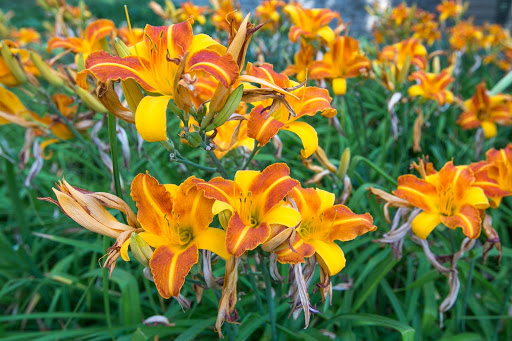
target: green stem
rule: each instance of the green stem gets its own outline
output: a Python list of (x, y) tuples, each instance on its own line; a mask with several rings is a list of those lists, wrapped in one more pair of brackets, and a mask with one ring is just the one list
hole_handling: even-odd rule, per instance
[[(112, 327), (112, 323), (110, 309), (110, 303), (108, 286), (109, 282), (108, 273), (108, 269), (103, 266), (102, 273), (103, 296), (104, 308), (106, 319), (108, 329), (110, 334), (113, 341), (115, 340)], [(105, 251), (108, 247), (109, 241), (108, 237), (103, 236), (103, 248)]]
[(359, 155), (353, 157), (351, 164), (352, 169), (355, 169), (356, 164), (360, 162), (361, 161), (365, 163), (372, 168), (383, 177), (392, 183), (396, 186), (397, 186), (397, 181), (389, 175), (383, 170), (379, 167), (369, 160)]
[(264, 276), (266, 296), (271, 327), (272, 341), (276, 341), (277, 337), (276, 320), (274, 308), (274, 303), (272, 295), (272, 290), (269, 270), (266, 265), (266, 259), (261, 252), (261, 261), (260, 265), (262, 272)]
[(505, 75), (489, 92), (489, 96), (494, 96), (504, 91), (512, 82), (512, 71), (511, 71)]
[(255, 140), (254, 143), (254, 147), (249, 157), (244, 164), (241, 169), (242, 170), (248, 169), (247, 168), (252, 160), (261, 148), (261, 146), (259, 146), (259, 144), (257, 140)]
[(184, 157), (174, 148), (173, 144), (169, 141), (161, 141), (160, 143), (167, 151), (175, 156), (176, 157), (171, 160), (173, 161), (184, 164), (189, 165), (202, 170), (210, 172), (216, 172), (218, 168), (207, 167), (189, 160)]
[(208, 155), (215, 165), (217, 170), (222, 176), (223, 177), (227, 179), (228, 177), (228, 175), (226, 171), (222, 165), (220, 161), (215, 154), (213, 150), (207, 150)]
[(113, 168), (113, 175), (115, 187), (116, 195), (121, 198), (123, 198), (123, 195), (120, 183), (120, 179), (118, 159), (117, 131), (116, 122), (115, 116), (108, 112), (108, 133), (111, 155), (112, 162)]

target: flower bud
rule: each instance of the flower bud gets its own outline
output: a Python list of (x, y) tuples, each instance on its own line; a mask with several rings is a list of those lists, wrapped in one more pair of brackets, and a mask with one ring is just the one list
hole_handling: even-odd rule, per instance
[(117, 38), (115, 38), (114, 41), (115, 47), (119, 57), (123, 57), (130, 56), (131, 54), (128, 47), (126, 45), (121, 39)]
[(6, 65), (16, 80), (21, 84), (26, 83), (27, 79), (25, 72), (17, 59), (15, 58), (10, 49), (5, 42), (1, 44), (1, 55)]
[(90, 93), (87, 90), (83, 89), (77, 85), (74, 85), (74, 89), (76, 93), (89, 108), (96, 112), (101, 113), (107, 113), (108, 111), (104, 106), (98, 99), (98, 98), (94, 96)]
[(221, 226), (226, 230), (228, 226), (229, 221), (232, 215), (232, 212), (229, 210), (224, 210), (218, 214), (218, 216)]
[(338, 169), (337, 176), (341, 179), (343, 179), (347, 172), (349, 167), (350, 161), (350, 148), (346, 147), (341, 157), (340, 164), (340, 165)]
[(146, 267), (149, 267), (149, 261), (153, 255), (153, 251), (149, 245), (136, 233), (132, 233), (131, 238), (130, 245), (133, 256), (143, 265)]
[(55, 71), (51, 69), (45, 61), (37, 54), (33, 52), (30, 52), (30, 58), (35, 67), (39, 70), (41, 76), (52, 85), (56, 87), (65, 87), (65, 83), (63, 79), (58, 76)]
[(185, 137), (188, 143), (192, 148), (196, 148), (201, 144), (202, 140), (201, 136), (196, 132), (187, 132), (186, 134), (185, 132)]
[(201, 124), (201, 128), (207, 132), (213, 130), (218, 127), (225, 123), (229, 118), (236, 110), (242, 98), (243, 92), (243, 85), (239, 85), (229, 96), (225, 104), (221, 110), (215, 115), (211, 124), (206, 120), (207, 116), (202, 120)]

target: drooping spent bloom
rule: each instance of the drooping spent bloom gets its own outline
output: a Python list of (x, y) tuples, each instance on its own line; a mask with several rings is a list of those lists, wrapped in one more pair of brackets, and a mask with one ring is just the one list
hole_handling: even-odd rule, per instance
[(338, 25), (341, 24), (341, 19), (339, 13), (325, 8), (318, 8), (308, 9), (304, 8), (298, 2), (293, 4), (289, 4), (284, 7), (284, 12), (288, 14), (293, 24), (289, 32), (289, 39), (293, 42), (297, 42), (298, 38), (301, 37), (308, 39), (315, 40), (319, 38), (328, 43), (332, 43), (335, 39), (335, 32), (329, 26), (329, 24), (332, 20), (337, 19)]
[(408, 90), (409, 96), (414, 97), (420, 96), (425, 99), (434, 100), (440, 105), (444, 105), (446, 103), (451, 103), (454, 97), (453, 93), (446, 88), (453, 82), (454, 79), (448, 70), (443, 70), (438, 74), (419, 71), (414, 72), (409, 76), (409, 80), (417, 80), (418, 84), (411, 86)]
[(279, 27), (281, 21), (281, 17), (279, 11), (282, 7), (286, 5), (285, 1), (277, 0), (263, 0), (257, 8), (256, 6), (255, 16), (261, 20), (261, 22), (267, 23), (263, 27), (263, 29), (267, 29), (272, 31), (276, 31)]
[(466, 237), (474, 239), (479, 237), (481, 230), (481, 215), (479, 210), (489, 208), (489, 203), (482, 189), (475, 185), (475, 177), (470, 168), (463, 166), (455, 167), (452, 161), (446, 163), (438, 173), (433, 170), (429, 175), (425, 174), (423, 179), (412, 175), (403, 175), (398, 178), (398, 187), (393, 193), (398, 197), (423, 210), (412, 222), (412, 230), (420, 239), (426, 239), (433, 229), (441, 223), (452, 229), (460, 227)]
[(469, 166), (474, 173), (476, 179), (474, 185), (482, 188), (485, 194), (490, 200), (491, 207), (495, 208), (499, 206), (503, 197), (510, 196), (512, 195), (512, 145), (510, 142), (505, 148), (497, 150), (493, 148), (486, 152), (486, 160), (474, 163)]
[(474, 129), (481, 127), (486, 138), (491, 138), (497, 136), (497, 124), (502, 125), (512, 125), (512, 97), (504, 94), (498, 94), (494, 96), (490, 96), (487, 92), (485, 83), (483, 82), (477, 86), (474, 96), (464, 102), (465, 110), (458, 118), (457, 123), (464, 129)]
[(272, 224), (278, 224), (290, 227), (297, 226), (301, 220), (299, 212), (285, 204), (283, 199), (299, 182), (289, 177), (289, 167), (283, 163), (278, 163), (269, 166), (261, 172), (257, 171), (242, 170), (237, 172), (233, 181), (217, 177), (207, 182), (203, 181), (196, 181), (197, 187), (204, 191), (206, 197), (216, 199), (213, 209), (214, 214), (230, 212), (230, 216), (226, 230), (226, 247), (228, 252), (236, 257), (240, 257), (245, 251), (252, 250), (264, 242), (270, 237)]
[(343, 205), (335, 205), (335, 195), (321, 189), (303, 188), (299, 185), (291, 190), (288, 196), (288, 202), (300, 212), (302, 220), (296, 231), (295, 238), (288, 243), (284, 243), (274, 251), (277, 255), (278, 262), (296, 264), (305, 262), (305, 258), (315, 255), (318, 262), (324, 271), (330, 276), (334, 276), (344, 268), (345, 264), (344, 253), (334, 240), (349, 241), (361, 235), (376, 229), (373, 223), (373, 219), (369, 213), (361, 214), (355, 214), (347, 207)]
[(442, 0), (442, 2), (436, 6), (436, 9), (439, 13), (439, 19), (441, 22), (445, 21), (449, 18), (457, 18), (461, 16), (464, 12), (465, 8), (464, 9), (464, 5), (461, 4), (461, 1), (447, 0)]
[(332, 117), (336, 114), (336, 110), (332, 108), (330, 104), (332, 100), (326, 89), (302, 86), (297, 89), (298, 83), (290, 81), (286, 75), (277, 73), (273, 69), (272, 65), (268, 64), (263, 64), (260, 68), (248, 63), (246, 69), (247, 74), (264, 80), (283, 89), (292, 89), (283, 97), (278, 97), (274, 99), (268, 99), (258, 103), (255, 103), (256, 107), (251, 111), (248, 126), (248, 136), (257, 140), (262, 147), (264, 145), (281, 130), (287, 130), (297, 134), (302, 141), (304, 149), (300, 151), (303, 157), (308, 157), (317, 149), (318, 143), (318, 138), (315, 129), (307, 123), (296, 120), (304, 116), (313, 116), (318, 112), (327, 117)]
[(362, 74), (370, 68), (370, 62), (368, 58), (362, 54), (359, 48), (359, 43), (357, 40), (347, 36), (338, 36), (332, 45), (329, 46), (329, 51), (324, 56), (322, 61), (315, 62), (311, 65), (310, 74), (311, 79), (332, 79), (333, 90), (336, 95), (343, 95), (346, 91), (346, 78), (356, 77)]
[[(193, 177), (188, 178), (180, 185), (162, 185), (154, 178), (148, 174), (138, 174), (134, 179), (131, 186), (131, 195), (138, 209), (137, 218), (143, 231), (138, 234), (144, 241), (155, 249), (149, 263), (156, 287), (163, 298), (178, 297), (181, 289), (190, 270), (198, 260), (198, 249), (210, 250), (225, 259), (229, 258), (225, 245), (226, 234), (224, 230), (209, 226), (213, 219), (212, 208), (214, 200), (206, 198), (201, 190), (197, 189), (193, 182), (200, 180)], [(127, 246), (123, 245), (125, 251), (120, 254), (124, 259), (128, 257)]]
[(135, 115), (135, 122), (137, 130), (146, 141), (154, 142), (166, 140), (166, 111), (169, 100), (173, 99), (177, 106), (187, 112), (193, 104), (190, 94), (190, 86), (193, 82), (193, 75), (205, 72), (215, 77), (220, 83), (226, 87), (230, 86), (236, 79), (238, 75), (238, 67), (232, 56), (226, 53), (226, 48), (204, 34), (194, 35), (192, 29), (192, 19), (178, 24), (157, 27), (148, 25), (145, 28), (144, 40), (130, 48), (133, 55), (122, 58), (110, 55), (102, 50), (90, 55), (86, 62), (86, 69), (76, 75), (77, 85), (87, 89), (86, 75), (91, 74), (103, 83), (119, 80), (134, 79), (145, 91), (162, 96), (146, 96), (139, 102)]
[(78, 37), (69, 37), (65, 38), (57, 37), (52, 37), (48, 42), (47, 50), (50, 52), (55, 49), (60, 48), (68, 49), (75, 54), (82, 53), (84, 59), (85, 61), (92, 52), (102, 50), (101, 40), (115, 32), (115, 25), (111, 20), (105, 19), (99, 19), (89, 24), (83, 33)]

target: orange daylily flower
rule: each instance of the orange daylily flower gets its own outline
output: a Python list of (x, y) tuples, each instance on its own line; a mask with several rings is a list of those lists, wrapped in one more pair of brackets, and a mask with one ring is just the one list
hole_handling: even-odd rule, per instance
[(421, 39), (427, 42), (427, 45), (431, 46), (433, 43), (441, 38), (441, 33), (438, 28), (438, 23), (434, 21), (427, 21), (425, 22), (421, 22), (413, 26), (414, 36), (416, 38)]
[[(19, 62), (21, 66), (26, 73), (34, 76), (38, 76), (40, 74), (39, 70), (35, 67), (33, 63), (30, 59), (30, 54), (28, 50), (22, 49), (17, 48), (15, 44), (11, 42), (3, 41), (5, 42), (0, 42), (0, 49), (2, 46), (2, 44), (6, 44), (11, 52), (16, 58)], [(10, 87), (14, 87), (19, 85), (20, 83), (12, 73), (7, 64), (4, 60), (0, 54), (0, 83)]]
[(196, 181), (197, 187), (204, 191), (206, 197), (216, 199), (213, 209), (214, 215), (223, 212), (232, 212), (226, 230), (226, 247), (229, 253), (239, 258), (245, 251), (252, 250), (267, 240), (270, 236), (272, 223), (292, 227), (296, 226), (301, 220), (299, 212), (285, 204), (283, 199), (299, 182), (289, 177), (289, 167), (283, 163), (278, 163), (269, 166), (262, 171), (238, 171), (235, 175), (234, 181), (228, 180), (218, 177), (207, 182), (203, 181)]
[(397, 27), (402, 25), (404, 21), (410, 18), (412, 18), (412, 9), (408, 7), (405, 3), (401, 3), (401, 4), (397, 6), (392, 9), (391, 14), (389, 18), (394, 21), (394, 22)]
[(315, 254), (316, 259), (325, 272), (330, 276), (334, 276), (344, 268), (345, 264), (344, 253), (334, 240), (349, 241), (367, 232), (374, 231), (377, 227), (373, 225), (373, 219), (369, 213), (361, 214), (355, 214), (347, 207), (343, 205), (334, 205), (335, 199), (334, 194), (319, 189), (305, 188), (298, 186), (291, 190), (287, 197), (290, 203), (297, 208), (303, 218), (296, 230), (296, 234), (290, 244), (284, 243), (274, 251), (279, 262), (295, 264), (305, 262), (305, 258)]
[(186, 111), (194, 105), (189, 93), (193, 83), (192, 75), (201, 74), (205, 72), (216, 78), (223, 86), (228, 87), (238, 78), (238, 67), (232, 56), (226, 53), (226, 48), (205, 34), (193, 35), (192, 26), (192, 19), (178, 24), (158, 27), (147, 25), (145, 29), (144, 41), (134, 45), (131, 49), (133, 55), (122, 58), (113, 56), (103, 51), (98, 51), (90, 55), (86, 62), (86, 69), (76, 75), (77, 85), (87, 89), (86, 75), (91, 74), (103, 83), (119, 80), (133, 79), (145, 90), (153, 94), (159, 94), (163, 96), (146, 96), (139, 102), (135, 115), (135, 123), (138, 131), (145, 140), (151, 142), (167, 140), (166, 127), (166, 111), (169, 100), (173, 99), (177, 106)]
[(209, 8), (205, 6), (198, 6), (189, 1), (186, 1), (181, 4), (180, 8), (176, 10), (176, 15), (179, 21), (185, 21), (191, 17), (195, 20), (201, 25), (204, 25), (206, 22), (206, 18), (204, 14)]
[(310, 69), (314, 61), (315, 53), (315, 47), (304, 40), (300, 40), (300, 47), (299, 51), (295, 54), (294, 59), (294, 64), (288, 66), (283, 72), (286, 75), (294, 75), (299, 82), (303, 82), (306, 78), (307, 74), (306, 73), (308, 69)]
[[(261, 102), (251, 111), (248, 126), (248, 136), (257, 140), (261, 146), (266, 144), (281, 130), (288, 130), (298, 135), (302, 142), (304, 149), (300, 151), (303, 157), (309, 157), (318, 148), (318, 139), (317, 134), (313, 127), (306, 123), (297, 121), (301, 116), (313, 116), (318, 112), (327, 117), (333, 117), (337, 111), (330, 106), (332, 99), (329, 95), (327, 90), (315, 87), (308, 87), (304, 86), (284, 94), (284, 99), (285, 103), (276, 102), (271, 99), (265, 100)], [(273, 66), (269, 64), (264, 64), (260, 67), (256, 67), (248, 63), (246, 69), (247, 74), (256, 78), (265, 80), (272, 84), (284, 89), (297, 86), (296, 82), (290, 81), (286, 75), (277, 73), (273, 70)]]
[(460, 50), (464, 49), (471, 50), (475, 49), (480, 47), (480, 43), (483, 37), (483, 33), (469, 21), (462, 21), (451, 28), (450, 31), (451, 34), (449, 40), (450, 45), (453, 49)]
[(408, 90), (409, 96), (414, 97), (420, 96), (425, 99), (435, 100), (439, 105), (443, 105), (446, 103), (452, 103), (454, 96), (452, 92), (446, 89), (453, 81), (454, 79), (448, 70), (444, 70), (438, 74), (419, 71), (414, 72), (409, 76), (409, 80), (417, 80), (418, 84), (411, 86)]
[(238, 5), (235, 7), (233, 0), (210, 0), (214, 8), (214, 12), (211, 18), (212, 24), (219, 30), (230, 32), (232, 26), (238, 28), (242, 22), (243, 18), (242, 14)]
[(497, 24), (493, 24), (485, 23), (483, 29), (483, 36), (481, 40), (481, 44), (483, 48), (489, 49), (494, 47), (498, 47), (505, 42), (510, 39), (509, 31), (504, 29), (501, 25)]
[(283, 1), (277, 0), (263, 0), (260, 5), (256, 7), (255, 16), (260, 18), (261, 22), (267, 23), (263, 27), (263, 29), (267, 29), (275, 31), (279, 28), (280, 22), (280, 16), (279, 9), (287, 4)]
[(414, 233), (422, 239), (426, 239), (435, 227), (442, 223), (448, 227), (454, 229), (458, 227), (462, 228), (464, 235), (472, 239), (478, 238), (481, 231), (481, 218), (479, 210), (489, 208), (489, 203), (483, 190), (475, 185), (475, 176), (469, 167), (457, 167), (450, 161), (438, 172), (428, 175), (421, 179), (413, 175), (404, 175), (399, 177), (397, 189), (393, 193), (398, 197), (406, 200), (412, 205), (423, 210), (412, 222), (411, 226)]
[[(178, 297), (187, 275), (192, 267), (198, 260), (198, 249), (210, 250), (225, 259), (229, 258), (225, 245), (226, 234), (224, 230), (208, 227), (213, 219), (212, 208), (214, 200), (206, 198), (201, 190), (197, 189), (193, 182), (200, 180), (193, 177), (189, 178), (179, 186), (173, 185), (162, 185), (154, 178), (148, 174), (138, 174), (134, 179), (131, 186), (131, 195), (138, 209), (137, 219), (144, 231), (138, 234), (142, 239), (155, 249), (149, 263), (156, 287), (163, 298)], [(128, 261), (127, 247), (130, 242), (129, 238), (122, 247), (121, 257)]]
[(142, 41), (143, 41), (144, 35), (144, 30), (141, 28), (130, 28), (125, 26), (118, 29), (118, 35), (121, 40), (129, 47), (134, 45)]
[(495, 208), (499, 206), (503, 197), (510, 196), (512, 195), (512, 143), (509, 143), (505, 148), (497, 150), (495, 149), (491, 149), (486, 152), (486, 161), (474, 163), (469, 166), (474, 173), (476, 179), (473, 185), (482, 188), (486, 196), (489, 198), (491, 207)]
[(31, 28), (21, 28), (18, 30), (12, 30), (9, 35), (22, 45), (26, 45), (32, 43), (36, 43), (40, 42), (40, 35), (35, 29)]
[(329, 51), (324, 56), (322, 61), (315, 62), (311, 65), (310, 74), (311, 79), (332, 79), (333, 90), (336, 95), (343, 95), (346, 91), (346, 78), (356, 77), (360, 75), (371, 66), (369, 59), (360, 52), (359, 47), (359, 43), (357, 40), (347, 36), (338, 36), (332, 45), (329, 46)]
[(398, 75), (403, 72), (408, 71), (403, 69), (409, 64), (413, 65), (421, 69), (425, 69), (427, 64), (426, 55), (427, 57), (427, 49), (422, 45), (418, 39), (411, 38), (406, 40), (405, 40), (389, 46), (385, 46), (380, 53), (378, 58), (380, 62), (392, 63), (392, 73), (399, 78)]
[(48, 52), (51, 52), (53, 49), (60, 48), (68, 49), (75, 54), (82, 53), (84, 60), (94, 51), (102, 50), (101, 40), (113, 33), (115, 29), (115, 25), (111, 20), (105, 19), (99, 19), (89, 24), (86, 28), (84, 33), (82, 33), (80, 37), (69, 37), (65, 38), (55, 37), (51, 38), (48, 42)]
[(488, 96), (484, 81), (477, 86), (474, 96), (464, 102), (465, 110), (458, 118), (457, 123), (464, 129), (475, 129), (481, 126), (487, 139), (497, 136), (497, 128), (496, 124), (505, 125), (512, 125), (512, 97), (508, 95), (500, 94), (493, 96)]
[(315, 39), (320, 38), (328, 43), (332, 43), (335, 39), (335, 32), (327, 25), (334, 19), (338, 19), (338, 25), (341, 24), (341, 18), (338, 12), (323, 8), (319, 8), (307, 9), (302, 7), (302, 5), (296, 3), (294, 4), (289, 4), (284, 7), (284, 12), (288, 14), (293, 24), (289, 32), (289, 39), (295, 43), (301, 37), (308, 39)]
[(439, 20), (442, 22), (449, 18), (456, 18), (463, 14), (464, 10), (464, 6), (462, 5), (460, 1), (447, 0), (443, 0), (442, 3), (437, 5), (436, 9), (439, 13)]
[(225, 156), (230, 151), (242, 147), (249, 151), (252, 151), (254, 147), (254, 139), (248, 137), (247, 126), (249, 121), (245, 120), (240, 121), (236, 120), (229, 120), (216, 129), (216, 134), (212, 141), (216, 144), (215, 154), (219, 159)]

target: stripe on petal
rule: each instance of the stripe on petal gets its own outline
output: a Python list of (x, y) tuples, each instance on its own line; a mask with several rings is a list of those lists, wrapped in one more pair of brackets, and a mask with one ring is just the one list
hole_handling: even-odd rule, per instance
[(403, 175), (398, 178), (398, 183), (397, 190), (394, 191), (393, 194), (407, 201), (411, 204), (426, 211), (431, 211), (435, 209), (435, 202), (437, 199), (437, 192), (435, 186), (424, 180), (420, 179), (413, 175)]
[(231, 203), (233, 198), (235, 197), (235, 191), (237, 187), (235, 183), (230, 180), (226, 180), (221, 177), (216, 177), (207, 182), (200, 180), (196, 182), (197, 187), (204, 192), (206, 197), (218, 200), (227, 203)]
[(265, 119), (266, 113), (262, 110), (264, 109), (261, 105), (256, 107), (251, 111), (250, 116), (248, 121), (247, 130), (248, 137), (252, 138), (257, 140), (261, 146), (265, 145), (269, 142), (271, 138), (275, 136), (278, 132), (284, 125), (283, 123), (278, 121), (271, 116)]
[(255, 227), (246, 226), (239, 217), (238, 213), (234, 213), (230, 219), (226, 233), (226, 247), (228, 252), (236, 257), (240, 257), (245, 251), (254, 249), (259, 245), (266, 241), (270, 235), (271, 230), (268, 224), (264, 223), (260, 223), (259, 226)]
[(198, 259), (198, 248), (194, 243), (193, 245), (183, 250), (172, 250), (169, 246), (165, 245), (158, 247), (153, 254), (150, 260), (150, 266), (153, 276), (155, 284), (159, 293), (163, 298), (178, 297), (182, 286), (184, 285), (185, 279), (193, 265), (197, 263)]
[(329, 235), (328, 239), (331, 241), (337, 240), (344, 241), (352, 240), (358, 236), (377, 229), (373, 224), (373, 218), (369, 213), (361, 214), (355, 214), (347, 207), (343, 205), (336, 205), (329, 208), (322, 212), (323, 219), (321, 228), (320, 229), (329, 231)]
[(314, 248), (310, 245), (304, 242), (304, 241), (298, 233), (296, 233), (293, 241), (289, 244), (285, 242), (277, 249), (275, 251), (278, 261), (283, 264), (296, 264), (305, 262), (305, 258), (310, 257), (315, 253)]
[(479, 237), (481, 230), (481, 220), (480, 215), (478, 211), (475, 207), (468, 205), (464, 205), (457, 214), (449, 217), (442, 216), (441, 218), (443, 223), (447, 226), (453, 229), (458, 227), (462, 228), (464, 235), (471, 239), (475, 239)]
[(208, 73), (218, 80), (226, 88), (233, 84), (239, 75), (239, 69), (231, 54), (222, 55), (215, 51), (211, 50), (201, 50), (188, 58), (188, 71), (203, 71)]

